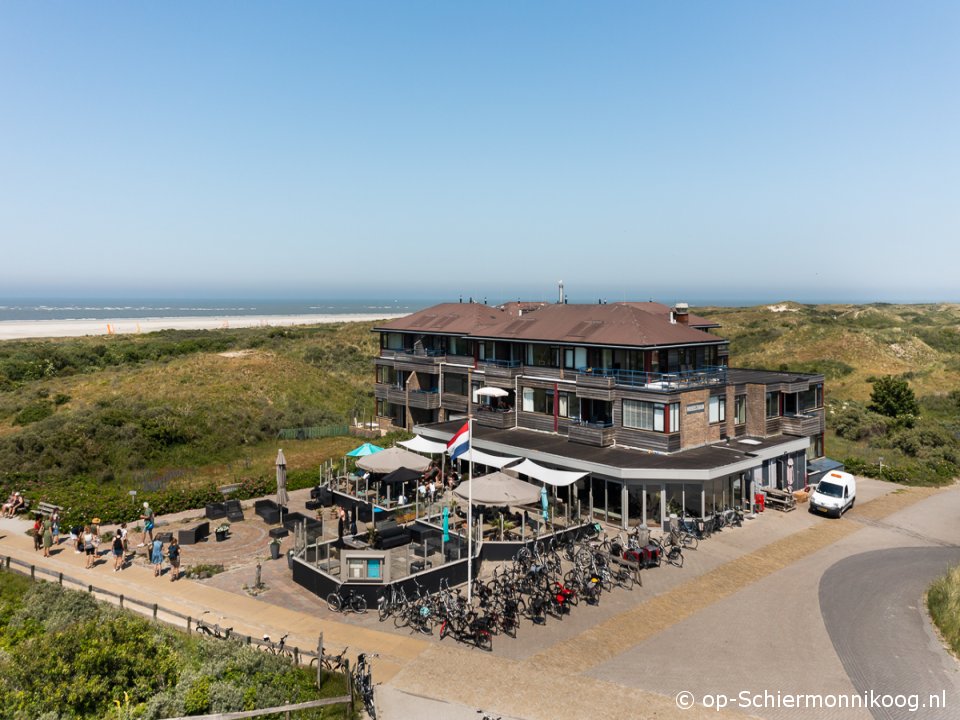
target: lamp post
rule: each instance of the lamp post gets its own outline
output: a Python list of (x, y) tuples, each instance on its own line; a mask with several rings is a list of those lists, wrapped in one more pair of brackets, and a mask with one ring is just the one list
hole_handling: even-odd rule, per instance
[(879, 469), (879, 473), (882, 480), (883, 470), (883, 462), (884, 458), (880, 455), (878, 458)]

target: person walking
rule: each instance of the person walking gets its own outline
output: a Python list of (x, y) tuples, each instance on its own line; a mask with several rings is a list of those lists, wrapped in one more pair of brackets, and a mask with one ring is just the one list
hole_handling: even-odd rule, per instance
[(350, 533), (353, 538), (358, 534), (357, 521), (357, 513), (358, 511), (356, 507), (354, 507), (351, 512), (350, 517)]
[(180, 561), (180, 547), (177, 538), (173, 537), (168, 546), (167, 552), (168, 558), (171, 568), (171, 583), (179, 578)]
[(42, 537), (43, 553), (44, 557), (49, 557), (49, 551), (53, 543), (52, 521), (48, 518), (43, 521), (42, 528)]
[(126, 522), (122, 522), (117, 531), (122, 543), (122, 549), (124, 553), (129, 553), (128, 536), (128, 531)]
[(53, 545), (59, 545), (60, 525), (60, 517), (59, 510), (55, 508), (51, 516), (51, 525), (52, 541)]
[(153, 531), (155, 523), (155, 516), (153, 511), (149, 504), (146, 500), (143, 504), (143, 511), (139, 517), (143, 522), (143, 533), (138, 547), (142, 547), (146, 545), (149, 537), (149, 542), (153, 543)]
[(86, 563), (85, 568), (89, 569), (94, 566), (95, 558), (95, 552), (94, 535), (91, 526), (85, 526), (81, 535), (81, 539), (86, 557)]
[(163, 558), (163, 542), (158, 538), (152, 539), (151, 554), (150, 558), (154, 569), (155, 578), (161, 576), (161, 569)]
[(114, 571), (118, 572), (123, 569), (125, 552), (124, 547), (123, 537), (119, 529), (118, 529), (113, 538), (112, 545), (112, 551), (115, 561)]
[(338, 547), (343, 547), (343, 536), (345, 527), (346, 515), (342, 506), (338, 506), (338, 522), (337, 526), (338, 538)]

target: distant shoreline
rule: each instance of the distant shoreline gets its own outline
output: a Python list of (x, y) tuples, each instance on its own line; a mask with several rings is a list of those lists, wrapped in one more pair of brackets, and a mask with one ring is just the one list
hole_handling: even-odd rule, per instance
[(345, 322), (367, 322), (375, 320), (387, 320), (403, 317), (409, 313), (370, 314), (344, 313), (342, 314), (210, 316), (161, 317), (100, 319), (14, 320), (0, 321), (0, 340), (59, 338), (91, 336), (140, 334), (165, 330), (208, 330), (256, 327), (277, 327)]

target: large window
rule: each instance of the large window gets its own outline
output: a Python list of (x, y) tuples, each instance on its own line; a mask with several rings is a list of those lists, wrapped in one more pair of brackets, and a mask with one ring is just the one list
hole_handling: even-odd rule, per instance
[(443, 374), (444, 388), (444, 393), (449, 393), (462, 396), (467, 396), (467, 376), (465, 375), (447, 372)]
[(780, 410), (780, 391), (766, 392), (766, 417), (768, 418), (779, 417), (781, 413)]
[(624, 399), (622, 403), (623, 416), (622, 423), (624, 427), (660, 432), (677, 432), (679, 428), (679, 403), (668, 404)]
[(725, 421), (725, 408), (726, 398), (722, 396), (710, 396), (708, 403), (708, 422), (712, 424)]
[(527, 344), (527, 351), (526, 364), (531, 366), (552, 367), (558, 367), (559, 348), (553, 346), (536, 344)]
[(747, 404), (746, 399), (746, 395), (737, 395), (735, 398), (735, 424), (742, 425), (746, 423), (746, 408)]
[[(538, 413), (554, 415), (555, 392), (551, 389), (524, 387), (522, 391), (522, 411)], [(559, 392), (559, 406), (556, 414), (561, 417), (572, 417), (577, 404), (575, 394), (566, 392)]]
[(798, 393), (798, 411), (802, 413), (822, 407), (822, 384), (817, 384), (805, 391)]

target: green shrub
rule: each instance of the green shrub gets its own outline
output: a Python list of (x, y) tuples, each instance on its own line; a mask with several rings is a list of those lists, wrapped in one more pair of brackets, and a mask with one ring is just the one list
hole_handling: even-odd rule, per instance
[(873, 381), (873, 387), (869, 409), (884, 416), (899, 418), (919, 415), (919, 406), (914, 393), (904, 377), (884, 376)]
[(52, 403), (46, 402), (38, 402), (28, 405), (18, 412), (14, 418), (14, 424), (23, 426), (43, 420), (54, 414), (54, 407)]
[(954, 654), (960, 657), (960, 566), (955, 566), (948, 571), (946, 575), (935, 581), (928, 590), (927, 599), (927, 604), (931, 617)]

